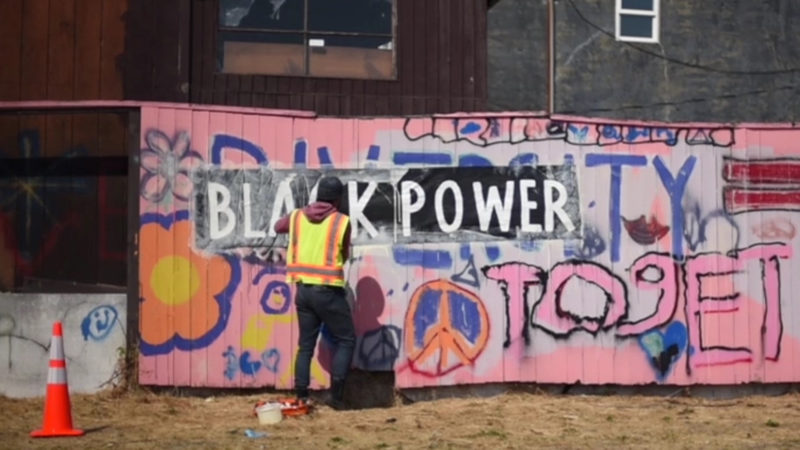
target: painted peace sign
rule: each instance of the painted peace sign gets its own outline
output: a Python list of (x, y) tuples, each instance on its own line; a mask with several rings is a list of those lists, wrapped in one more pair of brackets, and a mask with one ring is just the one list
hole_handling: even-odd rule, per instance
[(488, 339), (489, 329), (488, 316), (482, 301), (473, 293), (447, 280), (441, 279), (423, 284), (413, 293), (405, 319), (405, 345), (410, 368), (416, 372), (434, 376), (444, 375), (464, 365), (471, 365), (485, 347)]

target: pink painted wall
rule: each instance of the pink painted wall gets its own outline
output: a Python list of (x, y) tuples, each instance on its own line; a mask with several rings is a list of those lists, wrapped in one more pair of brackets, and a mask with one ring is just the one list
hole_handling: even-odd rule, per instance
[[(573, 117), (484, 116), (354, 119), (295, 117), (161, 105), (142, 107), (140, 227), (140, 380), (143, 384), (228, 387), (291, 386), (297, 332), (291, 289), (284, 281), (281, 249), (266, 251), (273, 237), (265, 231), (278, 215), (310, 194), (319, 171), (334, 170), (350, 185), (349, 201), (356, 209), (353, 259), (347, 268), (358, 339), (353, 365), (368, 370), (395, 370), (398, 387), (515, 381), (598, 384), (717, 384), (800, 381), (800, 314), (793, 291), (800, 215), (800, 129), (789, 127), (612, 123)], [(312, 372), (315, 386), (326, 387), (331, 342), (323, 338)], [(415, 193), (409, 179), (421, 187), (425, 202)], [(481, 182), (484, 195), (468, 190)]]

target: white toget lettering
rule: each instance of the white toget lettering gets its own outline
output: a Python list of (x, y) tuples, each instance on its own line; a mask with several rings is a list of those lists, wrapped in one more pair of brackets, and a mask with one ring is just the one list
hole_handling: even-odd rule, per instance
[(504, 198), (502, 202), (501, 201), (498, 187), (493, 185), (489, 187), (487, 198), (484, 199), (482, 182), (473, 182), (473, 188), (479, 222), (480, 230), (484, 232), (488, 231), (493, 214), (497, 214), (500, 229), (504, 232), (509, 231), (514, 194), (514, 181), (510, 180), (506, 182)]
[(252, 209), (251, 188), (250, 183), (243, 183), (243, 196), (244, 218), (244, 234), (245, 238), (262, 238), (266, 237), (266, 232), (263, 230), (252, 230)]
[(537, 233), (542, 231), (542, 227), (541, 224), (532, 224), (530, 221), (530, 211), (537, 209), (539, 204), (534, 200), (529, 200), (529, 189), (536, 188), (536, 180), (530, 179), (523, 179), (519, 181), (521, 201), (520, 202), (520, 213), (521, 231)]
[[(231, 194), (228, 188), (220, 183), (210, 182), (208, 184), (209, 222), (209, 232), (211, 240), (223, 238), (232, 232), (235, 226), (236, 222), (234, 213), (230, 207)], [(224, 228), (220, 229), (220, 213), (226, 217)]]
[[(548, 179), (544, 181), (545, 224), (545, 231), (552, 232), (554, 228), (554, 214), (558, 216), (559, 220), (562, 222), (569, 233), (576, 228), (563, 208), (567, 201), (567, 193), (563, 184), (557, 181)], [(553, 190), (558, 191), (558, 198), (553, 202)]]
[[(410, 236), (411, 232), (411, 214), (418, 211), (423, 207), (426, 198), (425, 193), (421, 186), (417, 183), (413, 181), (403, 181), (401, 184), (401, 196), (402, 218), (402, 228), (404, 236)], [(411, 194), (412, 190), (416, 195), (416, 201), (412, 203), (411, 198)]]
[(377, 237), (378, 231), (363, 213), (377, 187), (377, 182), (373, 181), (368, 182), (367, 186), (360, 198), (358, 195), (358, 181), (348, 181), (348, 198), (350, 222), (352, 228), (351, 233), (353, 238), (358, 237), (358, 227), (359, 223), (363, 226), (371, 238)]
[(272, 209), (270, 222), (268, 230), (268, 235), (271, 237), (276, 235), (274, 228), (275, 223), (280, 219), (284, 211), (289, 212), (293, 211), (295, 208), (295, 204), (290, 185), (291, 179), (288, 178), (279, 183)]
[[(452, 180), (446, 180), (439, 185), (435, 193), (435, 200), (434, 205), (436, 218), (439, 226), (442, 232), (449, 233), (456, 231), (460, 228), (463, 220), (463, 199), (461, 190), (457, 183)], [(447, 223), (444, 213), (443, 197), (447, 190), (451, 191), (454, 197), (453, 208), (455, 214), (451, 223)]]

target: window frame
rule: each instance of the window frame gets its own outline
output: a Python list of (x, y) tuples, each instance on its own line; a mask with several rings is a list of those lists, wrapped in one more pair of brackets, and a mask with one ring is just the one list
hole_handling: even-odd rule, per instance
[[(615, 37), (617, 41), (645, 43), (659, 43), (660, 39), (660, 0), (653, 0), (653, 6), (652, 10), (633, 9), (622, 8), (622, 0), (615, 0)], [(621, 29), (622, 15), (631, 15), (649, 17), (653, 19), (653, 25), (651, 37), (643, 37), (623, 35)]]
[[(303, 30), (297, 30), (228, 27), (221, 24), (219, 17), (221, 2), (217, 0), (215, 4), (215, 11), (216, 17), (214, 31), (215, 53), (220, 52), (220, 33), (247, 33), (282, 34), (298, 36), (302, 36), (304, 49), (304, 73), (294, 75), (275, 73), (257, 73), (245, 74), (226, 72), (220, 67), (214, 68), (214, 73), (218, 75), (284, 76), (313, 79), (330, 78), (346, 80), (393, 81), (398, 80), (397, 55), (397, 4), (399, 0), (391, 0), (392, 5), (391, 34), (360, 32), (326, 31), (313, 31), (308, 29), (308, 10), (309, 0), (304, 0)], [(325, 36), (364, 37), (390, 37), (392, 46), (391, 51), (391, 73), (390, 77), (375, 78), (371, 77), (316, 75), (310, 73), (311, 41)], [(215, 59), (219, 60), (223, 55), (215, 54)]]

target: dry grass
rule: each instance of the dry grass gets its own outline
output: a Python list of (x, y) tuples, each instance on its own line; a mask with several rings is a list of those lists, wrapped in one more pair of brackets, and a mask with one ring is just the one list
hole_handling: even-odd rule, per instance
[[(208, 399), (157, 394), (140, 390), (136, 392), (72, 396), (74, 425), (89, 431), (83, 438), (30, 439), (27, 434), (41, 425), (43, 399), (18, 400), (0, 397), (0, 415), (3, 425), (0, 435), (0, 448), (281, 448), (304, 449), (350, 448), (367, 449), (416, 448), (800, 448), (800, 395), (794, 394), (771, 397), (755, 396), (726, 400), (633, 396), (585, 396), (514, 393), (487, 398), (446, 399), (384, 408), (337, 412), (323, 406), (309, 416), (288, 419), (276, 425), (260, 426), (251, 411), (256, 401), (275, 397), (254, 395), (227, 395)], [(254, 439), (245, 436), (245, 429), (267, 432), (268, 436)]]

